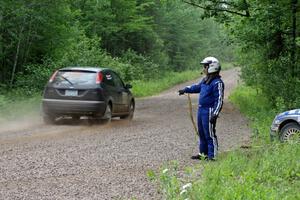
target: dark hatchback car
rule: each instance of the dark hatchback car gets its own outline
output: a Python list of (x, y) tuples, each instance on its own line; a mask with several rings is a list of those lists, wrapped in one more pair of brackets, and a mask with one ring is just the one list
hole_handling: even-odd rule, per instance
[(119, 117), (122, 119), (126, 119), (131, 120), (133, 117), (135, 106), (135, 100), (129, 89), (133, 86), (129, 85), (130, 84), (125, 85), (117, 73), (110, 69), (106, 68), (93, 68), (70, 67), (66, 68), (60, 69), (53, 74), (46, 86), (43, 94), (42, 105), (44, 123), (51, 124), (55, 123), (58, 117), (72, 117), (72, 119), (79, 119), (83, 116), (96, 119), (102, 119), (103, 121), (110, 122), (112, 117)]

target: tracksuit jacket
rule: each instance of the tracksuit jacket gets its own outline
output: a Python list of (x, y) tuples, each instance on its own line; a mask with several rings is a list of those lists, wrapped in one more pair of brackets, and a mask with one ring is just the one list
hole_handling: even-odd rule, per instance
[(224, 95), (224, 83), (221, 79), (221, 76), (217, 76), (208, 82), (207, 81), (207, 77), (203, 79), (200, 83), (192, 85), (193, 86), (188, 86), (184, 89), (185, 93), (200, 93), (199, 99), (198, 116), (198, 132), (200, 140), (199, 141), (199, 152), (205, 155), (210, 159), (215, 157), (217, 153), (218, 145), (215, 127), (216, 127), (216, 123), (211, 123), (210, 120), (213, 115), (218, 116), (222, 108)]

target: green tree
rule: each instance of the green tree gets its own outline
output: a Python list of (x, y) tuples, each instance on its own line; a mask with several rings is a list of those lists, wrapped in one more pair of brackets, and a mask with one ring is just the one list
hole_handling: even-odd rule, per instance
[(53, 1), (47, 0), (41, 2), (36, 0), (30, 1), (24, 1), (8, 0), (6, 1), (1, 1), (0, 11), (1, 15), (0, 20), (1, 25), (0, 30), (1, 46), (0, 61), (1, 65), (0, 69), (1, 71), (0, 76), (1, 82), (12, 86), (15, 80), (15, 75), (19, 72), (24, 72), (24, 66), (27, 64), (34, 63), (41, 64), (46, 56), (56, 58), (58, 59), (62, 52), (67, 49), (69, 40), (73, 35), (72, 29), (73, 25), (73, 20), (77, 12), (71, 12), (68, 0)]
[[(202, 19), (203, 12), (199, 13), (198, 9), (192, 8), (179, 0), (77, 0), (46, 0), (42, 1), (34, 0), (5, 0), (0, 2), (0, 90), (4, 86), (25, 88), (26, 83), (28, 86), (27, 91), (31, 86), (40, 91), (45, 80), (54, 69), (71, 65), (81, 66), (86, 65), (110, 66), (118, 71), (128, 80), (145, 79), (153, 79), (153, 73), (157, 74), (155, 78), (162, 76), (169, 71), (181, 71), (199, 66), (199, 60), (206, 56), (213, 55), (228, 59), (232, 57), (228, 43), (221, 26), (210, 19)], [(27, 80), (39, 80), (37, 84)]]
[(299, 86), (300, 58), (299, 46), (297, 46), (297, 39), (299, 36), (299, 5), (298, 0), (292, 0), (288, 1), (284, 0), (275, 1), (271, 0), (255, 1), (240, 0), (222, 1), (210, 0), (212, 1), (204, 1), (200, 0), (194, 1), (183, 0), (186, 3), (205, 10), (204, 17), (213, 17), (220, 21), (224, 22), (228, 27), (231, 34), (240, 50), (239, 52), (243, 66), (242, 71), (242, 76), (246, 82), (260, 89), (268, 96), (271, 103), (275, 106), (277, 101), (283, 99), (287, 107), (291, 108), (296, 107), (300, 99), (300, 95), (296, 92)]

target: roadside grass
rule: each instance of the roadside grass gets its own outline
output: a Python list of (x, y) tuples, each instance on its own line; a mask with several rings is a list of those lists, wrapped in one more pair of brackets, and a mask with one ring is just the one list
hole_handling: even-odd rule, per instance
[(13, 95), (10, 92), (9, 96), (0, 95), (0, 124), (4, 123), (11, 120), (18, 119), (25, 119), (29, 117), (29, 116), (33, 116), (39, 113), (40, 111), (41, 94), (33, 94), (29, 97), (23, 96), (18, 96), (14, 97), (10, 95)]
[(253, 132), (252, 138), (255, 139), (255, 142), (270, 143), (270, 138), (269, 133), (271, 124), (276, 115), (284, 110), (280, 109), (274, 109), (271, 105), (266, 97), (259, 91), (250, 87), (242, 85), (237, 88), (230, 96), (229, 99), (234, 105), (238, 107), (241, 112), (251, 121), (250, 126)]
[(253, 130), (253, 135), (251, 144), (249, 148), (237, 150), (221, 154), (216, 162), (211, 162), (201, 161), (198, 165), (186, 168), (183, 176), (179, 169), (173, 165), (164, 166), (159, 173), (151, 172), (147, 173), (149, 178), (159, 184), (165, 199), (200, 200), (222, 199), (226, 200), (239, 199), (255, 199), (259, 200), (264, 199), (300, 199), (299, 186), (300, 188), (300, 162), (299, 158), (300, 152), (300, 145), (296, 143), (290, 143), (270, 142), (269, 137), (269, 128), (272, 121), (275, 116), (276, 111), (270, 107), (267, 101), (260, 92), (245, 86), (239, 86), (230, 97), (231, 102), (240, 108), (241, 112), (250, 119)]
[[(190, 80), (193, 80), (199, 77), (202, 69), (200, 65), (200, 68), (197, 70), (192, 70), (181, 72), (174, 72), (166, 73), (165, 77), (164, 78), (145, 81), (134, 81), (132, 82), (133, 88), (132, 90), (134, 95), (137, 97), (144, 97), (154, 95), (159, 93), (177, 84), (183, 83)], [(222, 70), (227, 70), (233, 68), (235, 65), (231, 63), (225, 63), (223, 64), (222, 65)]]
[(133, 81), (132, 83), (133, 87), (132, 90), (133, 94), (137, 97), (144, 97), (154, 95), (159, 93), (177, 84), (185, 82), (191, 80), (195, 79), (200, 76), (200, 70), (192, 70), (194, 71), (177, 72), (173, 72), (169, 73), (161, 79), (145, 81)]

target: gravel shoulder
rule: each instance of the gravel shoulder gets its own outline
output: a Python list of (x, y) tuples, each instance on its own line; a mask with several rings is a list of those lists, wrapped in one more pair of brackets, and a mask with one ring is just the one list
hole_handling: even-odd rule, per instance
[[(56, 126), (44, 125), (38, 120), (30, 120), (22, 124), (15, 122), (9, 125), (0, 127), (0, 199), (128, 199), (132, 198), (141, 199), (161, 199), (156, 187), (145, 177), (148, 169), (157, 169), (164, 163), (174, 160), (178, 160), (181, 166), (194, 164), (195, 161), (190, 160), (190, 156), (198, 152), (192, 125), (189, 116), (187, 98), (178, 96), (177, 90), (185, 86), (200, 81), (196, 80), (178, 85), (158, 95), (137, 100), (134, 120), (130, 123), (116, 119), (109, 125), (91, 125), (83, 120), (74, 123), (66, 121)], [(233, 105), (228, 100), (228, 96), (238, 81), (238, 69), (226, 70), (221, 74), (225, 83), (225, 100), (223, 109), (217, 125), (217, 133), (221, 152), (237, 148), (249, 140), (250, 132), (247, 121)], [(194, 115), (196, 114), (198, 95), (192, 95)]]

